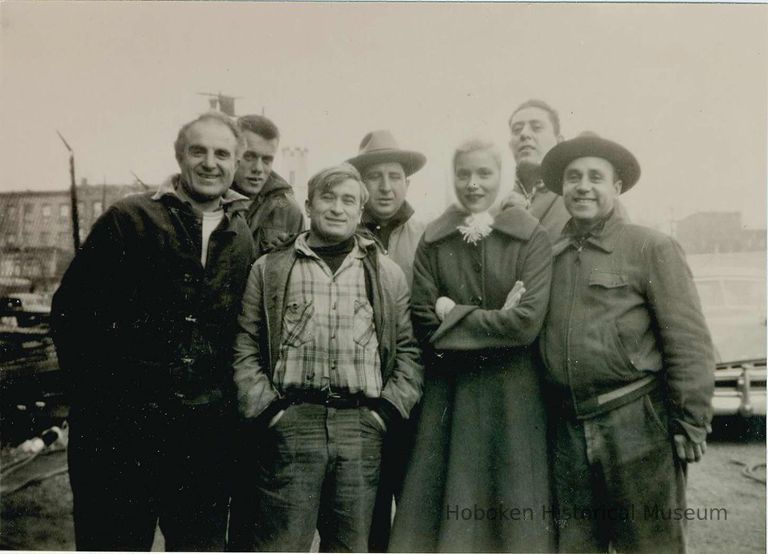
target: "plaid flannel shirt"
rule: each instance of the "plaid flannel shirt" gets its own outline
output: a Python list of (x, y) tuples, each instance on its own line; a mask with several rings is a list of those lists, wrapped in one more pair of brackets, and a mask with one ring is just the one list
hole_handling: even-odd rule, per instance
[(363, 264), (365, 252), (358, 242), (336, 272), (332, 274), (326, 263), (310, 249), (306, 241), (306, 234), (297, 238), (295, 246), (298, 256), (289, 278), (283, 321), (283, 329), (278, 358), (273, 377), (273, 385), (284, 394), (288, 390), (327, 390), (376, 398), (380, 397), (382, 388), (381, 364), (371, 305), (367, 297)]

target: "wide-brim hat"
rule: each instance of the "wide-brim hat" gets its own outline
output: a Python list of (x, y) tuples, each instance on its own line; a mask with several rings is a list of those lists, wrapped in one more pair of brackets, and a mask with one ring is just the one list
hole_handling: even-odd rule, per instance
[(627, 149), (618, 143), (602, 138), (591, 132), (584, 132), (575, 138), (561, 142), (552, 148), (544, 157), (541, 164), (542, 179), (549, 190), (562, 196), (562, 187), (564, 170), (573, 160), (583, 157), (597, 157), (605, 159), (611, 163), (622, 182), (622, 193), (626, 192), (636, 184), (640, 177), (641, 173), (640, 165), (634, 155)]
[(419, 152), (400, 149), (390, 130), (378, 130), (367, 133), (360, 143), (358, 155), (346, 161), (354, 166), (362, 174), (367, 167), (375, 164), (389, 162), (396, 162), (402, 165), (405, 175), (409, 176), (421, 169), (426, 164), (426, 157)]

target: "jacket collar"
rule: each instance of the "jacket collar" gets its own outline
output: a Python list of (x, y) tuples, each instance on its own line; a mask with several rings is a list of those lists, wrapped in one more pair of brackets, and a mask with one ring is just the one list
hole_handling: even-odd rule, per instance
[[(376, 249), (376, 242), (357, 233), (353, 236), (355, 237), (356, 245), (351, 254), (358, 258), (363, 258), (367, 256), (372, 249)], [(305, 231), (297, 236), (294, 243), (294, 248), (297, 255), (319, 259), (319, 257), (311, 248), (307, 242), (310, 231)]]
[[(156, 202), (167, 197), (174, 198), (179, 202), (189, 205), (177, 192), (180, 180), (180, 174), (174, 174), (166, 179), (158, 188), (154, 195), (150, 198)], [(249, 201), (247, 197), (229, 188), (222, 197), (221, 204), (225, 212), (229, 212), (242, 211), (247, 209)]]
[[(522, 208), (510, 207), (495, 215), (491, 228), (513, 238), (526, 241), (530, 238), (539, 222)], [(434, 243), (458, 232), (458, 226), (463, 224), (469, 213), (455, 204), (450, 206), (441, 216), (429, 224), (424, 234), (424, 240), (428, 243)]]
[(414, 211), (411, 205), (405, 200), (396, 213), (387, 221), (383, 223), (378, 222), (367, 210), (364, 210), (361, 223), (367, 228), (375, 227), (375, 226), (380, 225), (383, 227), (396, 228), (406, 223), (413, 215)]
[[(619, 229), (626, 222), (623, 216), (615, 206), (612, 211), (602, 224), (591, 231), (583, 240), (584, 243), (590, 244), (607, 253), (612, 253), (619, 237)], [(568, 246), (577, 244), (579, 239), (576, 233), (576, 227), (572, 217), (566, 224), (560, 237), (553, 246), (553, 254), (557, 255), (564, 251)]]
[(266, 182), (256, 197), (257, 201), (276, 191), (292, 190), (292, 186), (287, 181), (274, 171), (271, 171)]

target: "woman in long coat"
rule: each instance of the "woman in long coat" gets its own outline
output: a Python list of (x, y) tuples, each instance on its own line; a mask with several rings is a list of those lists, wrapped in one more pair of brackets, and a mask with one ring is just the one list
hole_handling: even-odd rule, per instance
[(551, 275), (551, 246), (545, 230), (524, 209), (510, 208), (493, 217), (488, 211), (498, 195), (500, 179), (500, 156), (492, 144), (474, 140), (463, 145), (454, 154), (454, 186), (460, 205), (452, 206), (428, 226), (415, 255), (412, 297), (412, 316), (415, 332), (424, 349), (427, 375), (416, 440), (392, 532), (390, 551), (463, 551), (550, 552), (555, 550), (545, 436), (546, 418), (539, 382), (541, 370), (532, 344), (540, 331), (547, 307)]

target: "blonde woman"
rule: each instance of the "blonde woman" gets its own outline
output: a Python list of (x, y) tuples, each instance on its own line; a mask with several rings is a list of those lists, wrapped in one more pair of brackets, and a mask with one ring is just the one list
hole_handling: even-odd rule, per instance
[(501, 157), (492, 143), (475, 140), (460, 145), (453, 158), (455, 194), (458, 202), (428, 226), (415, 255), (412, 300), (413, 329), (424, 350), (427, 368), (422, 412), (401, 501), (398, 505), (390, 547), (390, 551), (542, 552), (554, 550), (545, 437), (546, 419), (539, 385), (541, 368), (532, 345), (542, 325), (548, 303), (551, 274), (551, 246), (545, 230), (522, 208), (510, 208), (498, 214), (493, 208), (500, 188)]

